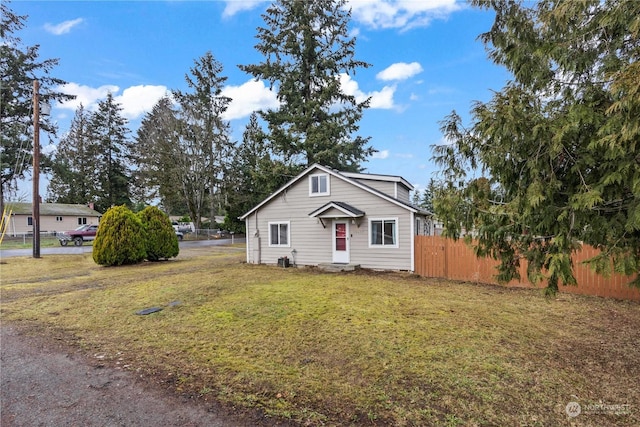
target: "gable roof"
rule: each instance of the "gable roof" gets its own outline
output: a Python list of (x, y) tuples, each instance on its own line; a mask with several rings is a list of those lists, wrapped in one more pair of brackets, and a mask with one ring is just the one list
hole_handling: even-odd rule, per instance
[[(331, 168), (317, 164), (313, 164), (306, 169), (249, 211), (238, 218), (243, 220), (299, 181), (314, 170), (319, 170), (357, 187), (405, 209), (411, 212), (423, 214), (431, 214), (417, 207), (399, 200), (385, 193), (375, 189), (357, 180), (356, 177), (365, 178), (371, 175), (364, 174), (341, 172)], [(387, 177), (387, 180), (392, 180), (401, 182), (410, 189), (414, 188), (407, 181), (399, 177), (394, 177), (390, 175), (373, 175), (379, 177)], [(336, 204), (341, 202), (332, 202)]]
[(347, 216), (352, 218), (356, 218), (364, 216), (365, 212), (354, 207), (346, 203), (342, 202), (332, 201), (315, 210), (308, 215), (311, 217), (322, 217), (325, 212), (335, 209), (341, 212)]
[[(44, 203), (43, 203), (39, 205), (40, 216), (88, 216), (101, 217), (102, 214), (85, 205), (77, 204)], [(7, 211), (11, 210), (13, 215), (32, 215), (33, 211), (33, 203), (15, 202), (6, 202), (5, 207)]]
[(415, 188), (409, 182), (400, 176), (392, 175), (375, 174), (365, 173), (341, 172), (339, 172), (343, 175), (349, 178), (371, 180), (378, 181), (393, 182), (400, 183), (405, 186), (409, 190), (411, 191)]

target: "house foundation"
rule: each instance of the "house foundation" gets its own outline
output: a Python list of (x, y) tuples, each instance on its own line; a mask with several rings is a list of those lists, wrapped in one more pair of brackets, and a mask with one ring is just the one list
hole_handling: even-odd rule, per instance
[(348, 263), (349, 264), (340, 263), (322, 263), (318, 265), (319, 270), (330, 272), (336, 272), (353, 271), (361, 268), (359, 264), (354, 264)]

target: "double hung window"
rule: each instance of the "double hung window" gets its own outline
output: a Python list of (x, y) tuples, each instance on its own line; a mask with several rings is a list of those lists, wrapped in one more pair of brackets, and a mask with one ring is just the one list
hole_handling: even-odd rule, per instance
[(290, 247), (290, 222), (269, 222), (269, 246), (274, 247)]
[(310, 196), (330, 195), (329, 186), (329, 176), (326, 174), (318, 174), (316, 175), (311, 175), (309, 179), (309, 192)]
[(370, 238), (370, 246), (375, 247), (398, 247), (397, 234), (397, 218), (386, 218), (376, 219), (374, 218), (369, 220)]

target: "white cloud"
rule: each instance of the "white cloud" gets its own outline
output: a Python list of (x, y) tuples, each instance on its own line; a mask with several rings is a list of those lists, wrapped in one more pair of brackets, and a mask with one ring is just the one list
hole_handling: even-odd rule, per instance
[(59, 104), (58, 108), (75, 111), (81, 103), (87, 111), (95, 111), (99, 102), (107, 97), (107, 93), (112, 93), (116, 102), (121, 105), (123, 116), (129, 119), (134, 119), (139, 117), (151, 110), (158, 100), (164, 96), (167, 92), (167, 88), (164, 86), (142, 85), (129, 87), (123, 91), (121, 95), (116, 95), (120, 90), (119, 86), (111, 85), (106, 85), (96, 88), (91, 87), (74, 83), (68, 83), (58, 88), (58, 90), (64, 93), (76, 96), (76, 99)]
[(141, 85), (130, 87), (124, 90), (121, 95), (114, 97), (114, 100), (122, 106), (122, 112), (123, 116), (129, 119), (135, 119), (152, 110), (155, 105), (163, 96), (167, 95), (168, 91), (165, 86)]
[(223, 13), (223, 17), (226, 18), (230, 17), (241, 11), (250, 10), (256, 7), (261, 3), (265, 3), (265, 0), (225, 0), (226, 5)]
[(242, 118), (248, 116), (253, 112), (258, 110), (278, 108), (279, 104), (276, 93), (265, 86), (263, 82), (252, 79), (239, 86), (226, 86), (222, 91), (222, 95), (232, 98), (232, 100), (223, 116), (224, 120), (230, 120)]
[(57, 24), (53, 24), (47, 23), (44, 26), (45, 30), (50, 33), (55, 35), (59, 35), (66, 34), (70, 32), (72, 28), (84, 22), (83, 18), (77, 18), (77, 19), (65, 21), (61, 23)]
[[(422, 26), (428, 26), (433, 19), (445, 18), (451, 13), (462, 8), (457, 0), (347, 0), (346, 8), (351, 9), (353, 20), (374, 29), (387, 28), (401, 28), (405, 30)], [(223, 18), (228, 18), (240, 12), (253, 9), (269, 0), (224, 0), (226, 4), (223, 14)]]
[[(61, 103), (57, 107), (61, 109), (75, 111), (81, 103), (87, 111), (95, 111), (99, 102), (105, 99), (108, 93), (112, 93), (116, 102), (121, 105), (123, 116), (129, 119), (135, 119), (152, 110), (158, 100), (170, 92), (165, 86), (144, 85), (132, 86), (123, 90), (121, 95), (119, 86), (107, 85), (95, 88), (74, 83), (69, 83), (58, 88), (60, 92), (76, 96), (76, 99)], [(262, 81), (250, 80), (239, 86), (226, 86), (222, 91), (222, 95), (230, 97), (232, 100), (223, 116), (225, 120), (239, 119), (250, 115), (253, 111), (270, 108), (277, 108), (279, 104), (276, 93), (267, 88)]]
[(407, 63), (401, 62), (399, 63), (395, 63), (385, 69), (377, 74), (376, 77), (377, 79), (385, 81), (394, 81), (405, 80), (418, 74), (423, 71), (422, 65), (417, 62)]
[(391, 109), (396, 108), (393, 97), (395, 93), (396, 87), (394, 86), (385, 86), (382, 90), (378, 91), (371, 92), (369, 95), (371, 96), (370, 109)]
[(84, 107), (84, 108), (91, 111), (94, 110), (100, 100), (105, 98), (108, 93), (115, 93), (119, 91), (119, 87), (112, 85), (105, 85), (98, 88), (91, 88), (91, 87), (74, 83), (68, 83), (57, 88), (57, 90), (63, 93), (77, 96), (74, 100), (66, 101), (57, 106), (60, 108), (75, 111), (81, 103)]
[(362, 102), (371, 97), (370, 106), (371, 109), (391, 109), (395, 108), (393, 97), (396, 89), (396, 86), (385, 86), (379, 91), (374, 91), (366, 93), (359, 89), (359, 84), (348, 75), (343, 73), (340, 76), (340, 81), (341, 87), (345, 94), (350, 95), (355, 97), (357, 102)]
[(352, 15), (353, 19), (365, 25), (375, 29), (384, 28), (399, 28), (408, 29), (422, 26), (426, 26), (435, 18), (444, 18), (461, 7), (453, 0), (348, 0), (348, 5), (352, 10)]
[(389, 150), (382, 150), (372, 154), (372, 158), (377, 159), (385, 159), (389, 157)]

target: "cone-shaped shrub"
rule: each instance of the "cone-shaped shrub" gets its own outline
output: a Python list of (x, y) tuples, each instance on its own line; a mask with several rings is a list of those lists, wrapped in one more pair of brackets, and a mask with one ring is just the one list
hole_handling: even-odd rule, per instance
[(145, 230), (139, 218), (125, 206), (116, 206), (107, 210), (101, 220), (95, 240), (93, 244), (93, 259), (98, 265), (113, 266), (138, 263), (144, 260), (146, 255), (145, 244), (146, 239)]
[(157, 261), (161, 259), (166, 259), (177, 256), (179, 252), (178, 240), (169, 218), (166, 214), (156, 207), (152, 206), (148, 206), (137, 214), (146, 230), (146, 258), (150, 261)]

